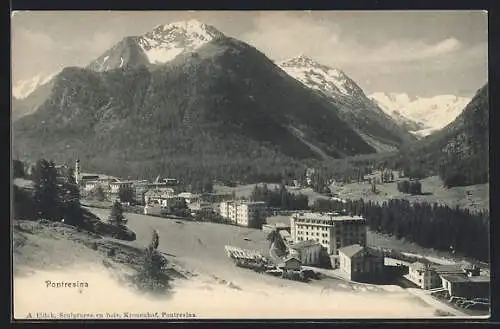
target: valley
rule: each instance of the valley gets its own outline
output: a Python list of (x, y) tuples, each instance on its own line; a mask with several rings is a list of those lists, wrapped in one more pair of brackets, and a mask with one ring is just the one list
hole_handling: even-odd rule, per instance
[[(407, 23), (375, 24), (369, 19), (347, 23), (340, 16), (322, 20), (309, 10), (301, 33), (286, 17), (254, 12), (251, 20), (191, 12), (179, 20), (157, 18), (130, 25), (132, 12), (113, 16), (113, 30), (96, 21), (84, 24), (81, 32), (55, 24), (60, 36), (40, 26), (53, 46), (44, 66), (41, 47), (39, 60), (20, 60), (12, 86), (13, 284), (15, 318), (107, 317), (115, 319), (137, 317), (174, 318), (297, 318), (379, 318), (407, 319), (484, 316), (490, 311), (490, 236), (489, 87), (476, 66), (479, 47), (458, 36), (463, 22), (445, 33), (443, 20), (407, 30)], [(19, 28), (17, 45), (31, 44), (28, 25)], [(435, 41), (422, 32), (431, 26)], [(33, 294), (44, 295), (42, 304)], [(71, 48), (81, 49), (79, 58)]]

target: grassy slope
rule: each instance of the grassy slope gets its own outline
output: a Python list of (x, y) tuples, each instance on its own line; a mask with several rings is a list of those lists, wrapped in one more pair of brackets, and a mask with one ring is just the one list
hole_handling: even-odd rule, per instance
[[(49, 270), (59, 269), (74, 265), (96, 264), (116, 270), (121, 270), (128, 273), (140, 270), (144, 255), (143, 248), (148, 244), (132, 246), (122, 241), (109, 238), (103, 238), (96, 234), (74, 228), (68, 225), (56, 222), (49, 223), (19, 220), (14, 220), (13, 233), (13, 256), (14, 274), (21, 275), (36, 269)], [(187, 273), (172, 263), (167, 271), (171, 274), (177, 274), (176, 278)], [(109, 249), (116, 249), (116, 256), (108, 256)]]
[[(381, 192), (378, 194), (372, 194), (369, 183), (358, 183), (346, 184), (342, 186), (332, 186), (332, 192), (338, 193), (340, 198), (349, 199), (361, 199), (382, 202), (390, 199), (399, 198), (407, 199), (411, 202), (426, 202), (444, 204), (454, 207), (457, 205), (463, 208), (468, 208), (472, 210), (485, 210), (489, 209), (489, 184), (482, 184), (463, 187), (455, 187), (447, 189), (442, 186), (442, 182), (436, 175), (422, 180), (422, 191), (425, 195), (410, 195), (402, 193), (398, 191), (396, 182), (377, 185), (377, 189)], [(255, 184), (248, 184), (238, 186), (233, 188), (219, 185), (214, 185), (214, 191), (221, 193), (230, 193), (234, 192), (237, 198), (243, 197), (248, 198), (251, 194)], [(328, 198), (307, 188), (298, 189), (291, 187), (287, 189), (293, 193), (301, 193), (308, 196), (310, 203), (319, 198)], [(270, 183), (267, 187), (272, 188), (279, 185)]]
[(425, 202), (445, 204), (451, 207), (459, 206), (463, 208), (468, 208), (472, 210), (489, 210), (489, 184), (482, 184), (463, 187), (454, 187), (446, 190), (442, 185), (442, 181), (436, 175), (422, 180), (422, 191), (425, 195), (410, 195), (402, 193), (398, 191), (396, 182), (376, 185), (380, 193), (374, 195), (370, 190), (370, 184), (366, 183), (355, 183), (333, 188), (333, 193), (338, 193), (341, 198), (350, 199), (361, 199), (382, 202), (390, 199), (401, 198), (409, 200), (411, 202)]

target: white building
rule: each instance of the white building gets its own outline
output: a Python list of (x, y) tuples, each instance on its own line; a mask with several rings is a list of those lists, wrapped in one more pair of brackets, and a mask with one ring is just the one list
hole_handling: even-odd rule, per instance
[(171, 188), (158, 188), (160, 189), (148, 190), (148, 191), (144, 193), (144, 201), (146, 205), (151, 204), (158, 204), (167, 207), (169, 202), (169, 199), (171, 199), (175, 198), (175, 193), (173, 189)]
[(294, 243), (310, 240), (314, 240), (320, 243), (327, 251), (331, 255), (338, 255), (338, 249), (353, 244), (360, 244), (364, 245), (366, 243), (367, 227), (367, 220), (360, 216), (348, 216), (331, 213), (317, 213), (310, 212), (306, 213), (298, 213), (291, 216), (291, 233)]
[(132, 188), (134, 183), (134, 181), (117, 181), (109, 183), (110, 190), (108, 191), (112, 194), (116, 194), (119, 193), (121, 187), (122, 188)]
[(417, 261), (409, 265), (408, 271), (408, 275), (406, 275), (406, 278), (418, 286), (423, 289), (433, 289), (442, 286), (442, 281), (441, 277), (444, 275), (464, 275), (465, 272), (463, 266), (459, 264), (448, 265), (426, 264)]
[(262, 222), (265, 216), (265, 202), (232, 201), (226, 201), (219, 204), (219, 212), (222, 217), (229, 219), (234, 223), (238, 225), (245, 226), (253, 227), (257, 223)]
[(213, 211), (213, 206), (211, 203), (202, 201), (200, 200), (196, 200), (198, 201), (191, 202), (188, 204), (187, 205), (190, 210), (193, 211), (209, 210), (212, 209)]
[(192, 203), (195, 203), (199, 201), (200, 199), (200, 195), (191, 193), (189, 192), (181, 192), (183, 193), (179, 193), (178, 196), (179, 198), (183, 198), (188, 206)]

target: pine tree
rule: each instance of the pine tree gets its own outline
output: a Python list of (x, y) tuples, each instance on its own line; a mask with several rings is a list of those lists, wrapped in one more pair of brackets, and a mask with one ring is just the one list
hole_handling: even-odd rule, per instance
[(91, 192), (91, 194), (96, 200), (100, 201), (104, 201), (106, 198), (105, 192), (104, 191), (101, 185), (97, 185)]
[(73, 169), (71, 167), (67, 172), (64, 182), (60, 185), (60, 197), (61, 207), (67, 222), (73, 224), (78, 225), (82, 224), (82, 216), (80, 204), (80, 193), (79, 188), (75, 180), (74, 173)]
[(22, 161), (18, 160), (13, 160), (13, 177), (16, 178), (22, 178), (26, 176), (24, 164)]
[(134, 191), (132, 187), (130, 186), (120, 186), (118, 193), (120, 201), (123, 202), (133, 202), (134, 200)]
[(37, 211), (39, 217), (45, 219), (54, 221), (59, 219), (59, 198), (57, 176), (57, 172), (55, 168), (55, 164), (51, 161), (50, 162), (44, 159), (37, 161), (32, 174), (34, 184), (33, 197)]
[(109, 217), (109, 221), (115, 225), (118, 226), (122, 226), (125, 218), (123, 214), (123, 209), (121, 204), (119, 201), (115, 201), (111, 209)]

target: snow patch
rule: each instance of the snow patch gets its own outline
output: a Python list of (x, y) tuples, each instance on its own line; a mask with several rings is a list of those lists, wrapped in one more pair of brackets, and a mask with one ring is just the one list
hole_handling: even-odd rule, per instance
[(172, 49), (164, 48), (153, 48), (150, 50), (145, 52), (149, 62), (153, 64), (164, 63), (165, 63), (173, 59), (181, 53), (183, 52), (183, 48), (170, 48)]
[(141, 37), (138, 43), (146, 55), (150, 63), (155, 64), (162, 64), (170, 61), (182, 53), (194, 51), (215, 38), (224, 35), (213, 27), (202, 23), (196, 20), (190, 20), (188, 21), (180, 21), (169, 24), (157, 26), (153, 31), (147, 33)]
[(39, 87), (46, 84), (52, 80), (60, 71), (59, 70), (49, 74), (41, 74), (34, 77), (30, 79), (22, 80), (12, 84), (12, 94), (15, 98), (19, 99), (23, 99), (27, 97), (32, 93)]

